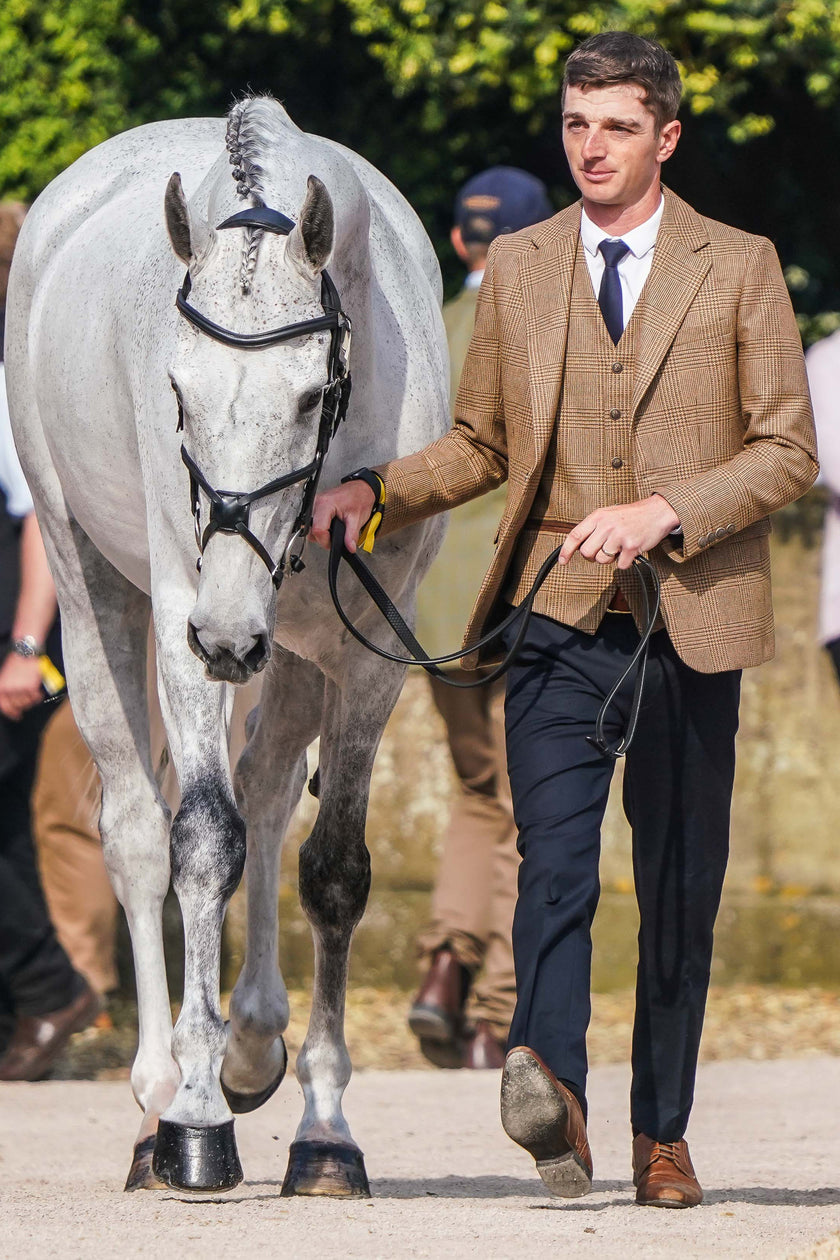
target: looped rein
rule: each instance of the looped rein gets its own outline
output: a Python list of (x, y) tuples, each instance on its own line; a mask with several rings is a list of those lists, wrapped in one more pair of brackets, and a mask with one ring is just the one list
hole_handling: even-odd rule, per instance
[[(492, 630), (465, 649), (433, 658), (425, 652), (391, 599), (358, 553), (350, 553), (345, 546), (345, 523), (337, 517), (331, 522), (328, 579), (330, 594), (339, 617), (346, 628), (359, 643), (382, 658), (403, 665), (418, 665), (447, 685), (466, 689), (490, 684), (507, 672), (522, 647), (536, 596), (558, 559), (563, 545), (555, 548), (543, 562), (525, 598)], [(606, 757), (618, 759), (627, 753), (636, 730), (644, 687), (649, 641), (658, 617), (661, 603), (661, 586), (658, 574), (646, 556), (640, 556), (633, 562), (641, 584), (645, 606), (646, 624), (632, 657), (604, 701), (596, 719), (594, 733), (585, 738)], [(394, 654), (374, 643), (351, 621), (341, 602), (338, 590), (338, 578), (342, 560), (348, 565), (396, 636), (412, 656), (407, 657)], [(519, 625), (513, 644), (499, 664), (476, 681), (455, 680), (439, 667), (458, 661), (495, 641), (518, 621)], [(605, 733), (607, 715), (619, 692), (635, 670), (636, 674), (629, 718), (624, 735), (616, 744), (610, 744)], [(652, 589), (652, 599), (647, 579)]]
[[(336, 286), (326, 271), (321, 272), (321, 302), (325, 313), (315, 318), (255, 333), (238, 333), (213, 322), (190, 303), (191, 278), (188, 270), (176, 297), (176, 307), (183, 317), (202, 333), (236, 349), (258, 350), (323, 330), (331, 333), (327, 384), (323, 398), (315, 456), (310, 463), (247, 493), (214, 489), (182, 443), (181, 456), (190, 476), (190, 498), (199, 555), (196, 568), (201, 569), (201, 555), (215, 532), (239, 534), (267, 566), (275, 588), (280, 588), (287, 566), (295, 573), (304, 568), (302, 549), (311, 527), (314, 501), (329, 444), (347, 413), (351, 389), (349, 358), (352, 328), (350, 318), (344, 313)], [(276, 563), (249, 526), (251, 504), (300, 482), (304, 483), (300, 511), (279, 559)], [(251, 226), (286, 236), (294, 229), (294, 221), (269, 207), (255, 207), (234, 214), (219, 225), (217, 230)], [(202, 530), (200, 490), (204, 491), (211, 505), (208, 525)], [(183, 412), (179, 401), (179, 430), (183, 428)]]

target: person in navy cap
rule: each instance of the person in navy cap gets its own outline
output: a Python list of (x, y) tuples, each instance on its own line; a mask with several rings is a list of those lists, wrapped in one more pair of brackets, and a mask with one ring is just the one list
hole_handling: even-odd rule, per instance
[[(500, 1068), (515, 1001), (511, 931), (516, 895), (518, 856), (504, 746), (504, 681), (473, 690), (454, 689), (430, 676), (433, 699), (442, 716), (458, 781), (458, 793), (445, 838), (432, 900), (432, 919), (417, 941), (424, 977), (408, 1018), (425, 1056), (440, 1067)], [(451, 397), (453, 402), (474, 324), (476, 303), (488, 248), (494, 238), (549, 218), (554, 213), (542, 181), (521, 169), (499, 165), (474, 176), (459, 190), (450, 240), (469, 272), (461, 292), (443, 307), (451, 363)], [(432, 655), (446, 654), (459, 639), (492, 554), (494, 537), (505, 505), (503, 487), (452, 512), (444, 546), (419, 592), (418, 633)], [(451, 668), (460, 679), (464, 672), (455, 665)]]

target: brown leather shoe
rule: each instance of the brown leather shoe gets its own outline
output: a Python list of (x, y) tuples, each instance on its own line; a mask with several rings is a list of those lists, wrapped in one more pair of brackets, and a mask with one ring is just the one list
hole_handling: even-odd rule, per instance
[(577, 1099), (556, 1077), (536, 1053), (527, 1047), (516, 1047), (507, 1054), (501, 1085), (501, 1117), (506, 1133), (535, 1158), (538, 1173), (551, 1192), (559, 1197), (573, 1198), (588, 1194), (592, 1184), (593, 1168), (583, 1112)]
[[(464, 1029), (464, 1010), (471, 980), (469, 970), (461, 964), (451, 950), (445, 947), (434, 954), (428, 971), (410, 1009), (408, 1023), (411, 1030), (421, 1041), (421, 1048), (428, 1058), (424, 1042), (443, 1048), (438, 1056), (438, 1066), (461, 1066)], [(441, 1053), (446, 1062), (440, 1062)]]
[(477, 1020), (473, 1033), (466, 1038), (463, 1054), (463, 1067), (469, 1069), (501, 1069), (505, 1062), (505, 1041), (496, 1036), (491, 1025), (486, 1020)]
[(633, 1183), (637, 1187), (636, 1204), (670, 1208), (686, 1208), (696, 1206), (703, 1201), (703, 1193), (694, 1171), (687, 1144), (684, 1139), (672, 1142), (659, 1142), (639, 1133), (633, 1141)]
[(81, 993), (68, 1005), (56, 1011), (40, 1016), (19, 1016), (12, 1039), (5, 1053), (0, 1060), (0, 1081), (37, 1081), (44, 1078), (73, 1034), (85, 1028), (95, 1020), (100, 1010), (101, 998), (87, 984)]

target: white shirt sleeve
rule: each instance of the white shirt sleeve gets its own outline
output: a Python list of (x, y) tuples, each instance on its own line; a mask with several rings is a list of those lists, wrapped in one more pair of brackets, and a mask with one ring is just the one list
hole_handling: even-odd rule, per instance
[(7, 509), (12, 516), (23, 517), (34, 511), (32, 499), (16, 451), (12, 434), (5, 384), (5, 367), (0, 362), (0, 486), (6, 495)]

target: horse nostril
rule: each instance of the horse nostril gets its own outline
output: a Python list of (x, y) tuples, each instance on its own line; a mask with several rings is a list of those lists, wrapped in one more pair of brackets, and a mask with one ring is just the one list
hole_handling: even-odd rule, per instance
[(266, 663), (270, 655), (268, 634), (262, 633), (253, 637), (253, 645), (243, 659), (243, 663), (254, 672), (261, 670)]

